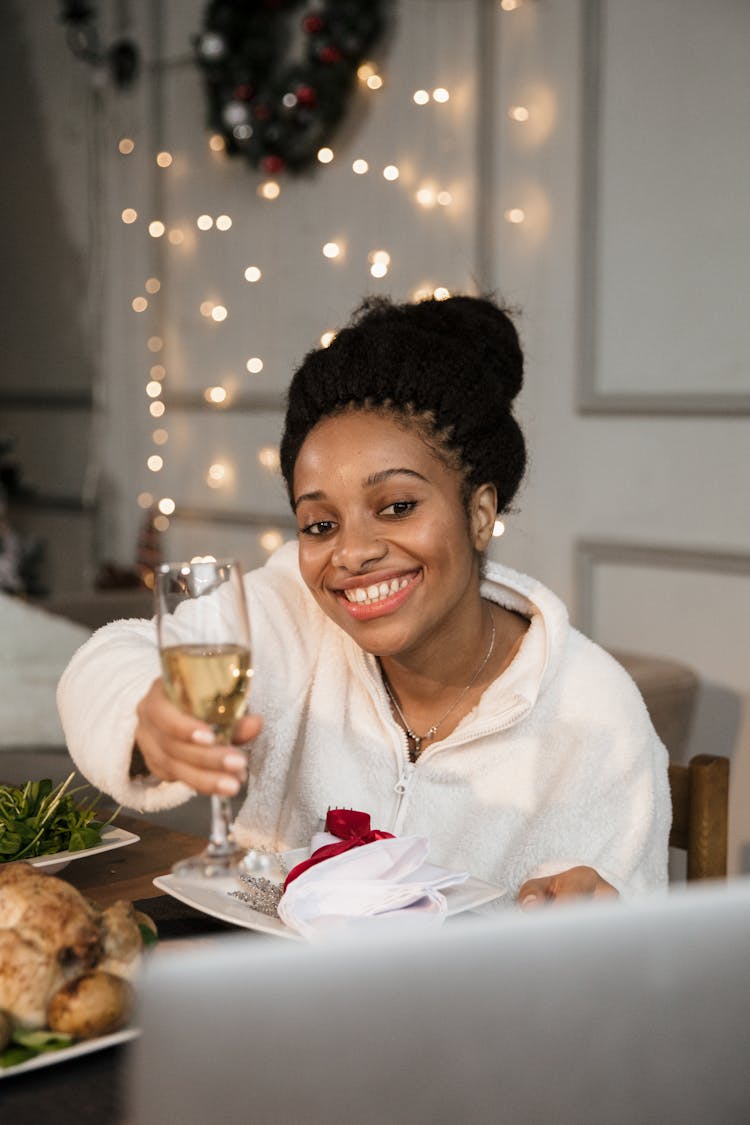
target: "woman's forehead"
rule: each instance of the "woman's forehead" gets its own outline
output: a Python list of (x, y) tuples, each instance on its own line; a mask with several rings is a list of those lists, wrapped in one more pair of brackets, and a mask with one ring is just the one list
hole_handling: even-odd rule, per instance
[(347, 411), (323, 420), (311, 430), (301, 448), (295, 467), (295, 493), (314, 491), (339, 483), (368, 488), (400, 475), (430, 481), (451, 471), (425, 441), (418, 426), (370, 411)]

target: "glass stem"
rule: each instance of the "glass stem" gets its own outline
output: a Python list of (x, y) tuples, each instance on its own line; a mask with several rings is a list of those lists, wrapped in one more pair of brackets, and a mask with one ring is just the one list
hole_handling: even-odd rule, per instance
[(208, 848), (209, 853), (218, 856), (234, 853), (235, 847), (230, 830), (233, 817), (231, 803), (229, 798), (216, 795), (211, 795), (211, 824)]

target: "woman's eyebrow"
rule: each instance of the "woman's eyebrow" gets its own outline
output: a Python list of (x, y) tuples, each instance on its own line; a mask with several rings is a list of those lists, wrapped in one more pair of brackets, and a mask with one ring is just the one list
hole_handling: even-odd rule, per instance
[(397, 475), (404, 475), (415, 478), (428, 484), (427, 478), (418, 472), (414, 470), (404, 467), (399, 467), (382, 470), (372, 474), (363, 481), (363, 487), (370, 487), (381, 483)]

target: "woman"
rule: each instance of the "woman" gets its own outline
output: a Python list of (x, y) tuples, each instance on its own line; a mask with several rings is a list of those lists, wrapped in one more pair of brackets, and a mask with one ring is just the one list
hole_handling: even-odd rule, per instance
[(511, 505), (525, 470), (525, 445), (511, 406), (522, 385), (522, 353), (509, 316), (486, 299), (460, 297), (411, 305), (368, 302), (329, 347), (309, 353), (291, 382), (280, 463), (298, 525), (298, 545), (288, 544), (246, 580), (254, 651), (253, 710), (238, 726), (236, 742), (253, 742), (250, 756), (214, 744), (211, 729), (171, 705), (160, 677), (152, 622), (118, 622), (100, 630), (75, 657), (60, 683), (59, 704), (71, 752), (85, 775), (124, 804), (148, 810), (175, 806), (195, 792), (236, 794), (249, 771), (247, 795), (234, 830), (242, 842), (279, 851), (304, 845), (329, 805), (367, 810), (376, 828), (430, 837), (434, 862), (461, 869), (505, 887), (525, 905), (575, 895), (632, 893), (664, 886), (670, 813), (665, 753), (632, 680), (612, 658), (569, 626), (564, 605), (540, 583), (484, 559), (496, 516)]

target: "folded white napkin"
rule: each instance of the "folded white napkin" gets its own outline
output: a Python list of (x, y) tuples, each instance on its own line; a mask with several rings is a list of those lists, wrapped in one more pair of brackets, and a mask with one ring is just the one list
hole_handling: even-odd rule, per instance
[[(465, 881), (469, 874), (448, 871), (425, 863), (429, 850), (429, 840), (421, 837), (400, 837), (380, 840), (352, 848), (310, 867), (290, 883), (279, 904), (278, 915), (288, 925), (307, 938), (361, 924), (363, 919), (399, 924), (441, 924), (446, 914), (447, 904), (441, 889)], [(313, 850), (338, 838), (320, 833), (313, 841)]]

